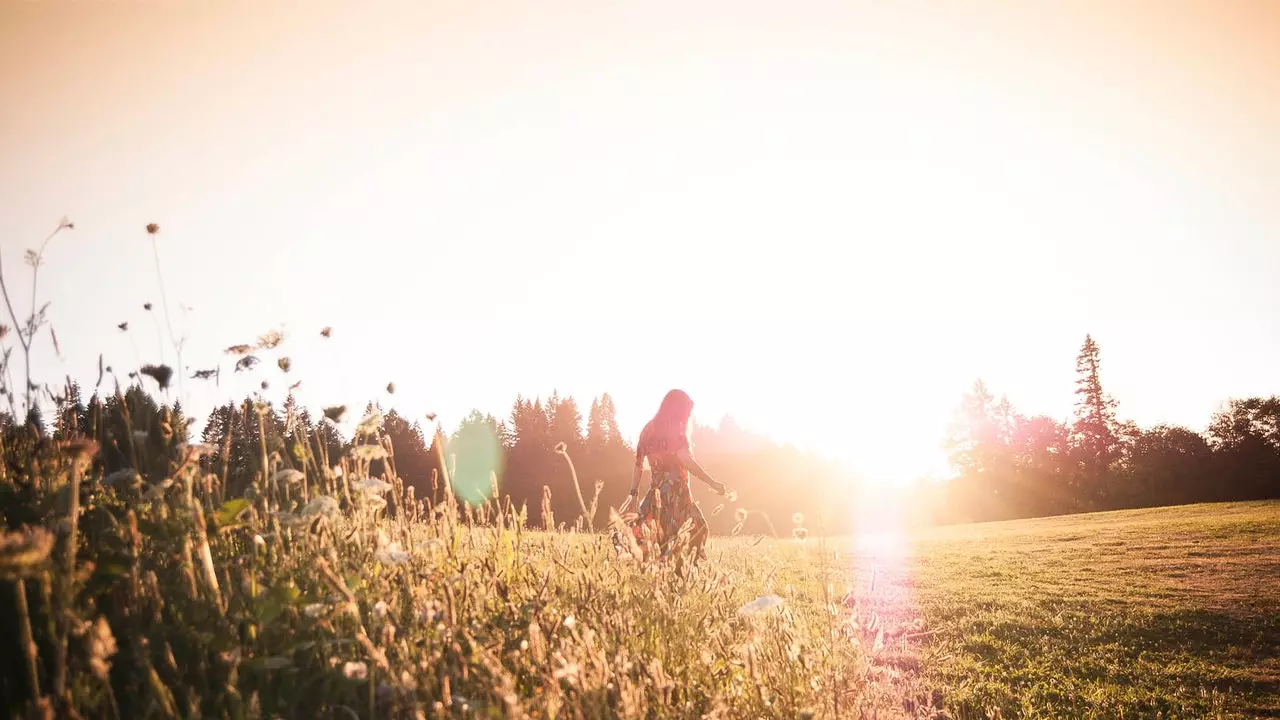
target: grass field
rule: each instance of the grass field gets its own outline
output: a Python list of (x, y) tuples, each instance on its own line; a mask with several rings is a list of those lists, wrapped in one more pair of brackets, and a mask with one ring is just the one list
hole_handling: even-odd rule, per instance
[(10, 528), (0, 548), (6, 638), (32, 638), (31, 654), (7, 653), (2, 690), (11, 709), (36, 696), (48, 715), (86, 717), (469, 717), (596, 718), (918, 717), (1229, 718), (1280, 716), (1280, 503), (1224, 504), (952, 527), (850, 538), (713, 538), (707, 562), (692, 573), (619, 555), (602, 533), (533, 531), (509, 508), (455, 513), (449, 504), (383, 516), (396, 484), (367, 479), (367, 450), (345, 459), (343, 473), (280, 471), (246, 498), (219, 499), (216, 478), (183, 471), (173, 485), (147, 487), (56, 470), (38, 485), (0, 484)]
[(1175, 717), (1280, 717), (1280, 502), (1202, 505), (938, 528), (914, 536), (901, 554), (874, 548), (854, 553), (851, 563), (864, 588), (874, 566), (879, 576), (872, 599), (891, 624), (919, 622), (926, 632), (884, 663), (891, 672), (908, 671), (933, 692), (951, 717), (987, 717), (987, 708), (999, 708), (1005, 717)]

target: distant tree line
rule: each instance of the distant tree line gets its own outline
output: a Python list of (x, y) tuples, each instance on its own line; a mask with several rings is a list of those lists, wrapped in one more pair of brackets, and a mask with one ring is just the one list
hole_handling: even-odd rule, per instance
[(1099, 345), (1087, 335), (1077, 358), (1074, 417), (1065, 422), (1043, 415), (1028, 416), (1018, 412), (1004, 396), (997, 400), (981, 379), (964, 395), (945, 445), (955, 476), (940, 493), (921, 492), (936, 521), (982, 521), (1203, 502), (1280, 498), (1280, 396), (1231, 399), (1213, 416), (1204, 434), (1186, 427), (1164, 424), (1145, 429), (1117, 418), (1117, 401), (1103, 389)]
[[(692, 433), (696, 456), (711, 473), (734, 491), (735, 497), (721, 499), (695, 480), (692, 488), (714, 532), (791, 533), (798, 520), (812, 531), (848, 532), (870, 515), (897, 516), (909, 522), (965, 522), (1190, 503), (1280, 498), (1280, 397), (1232, 399), (1213, 417), (1205, 434), (1170, 424), (1143, 429), (1117, 418), (1115, 401), (1102, 387), (1099, 345), (1087, 336), (1077, 361), (1076, 408), (1071, 421), (1020, 414), (1005, 397), (997, 399), (980, 379), (963, 397), (945, 443), (955, 478), (940, 484), (921, 482), (890, 506), (870, 508), (845, 467), (748, 431), (727, 417), (716, 427), (697, 425)], [(374, 462), (374, 475), (389, 461), (417, 500), (441, 501), (447, 477), (457, 497), (474, 505), (490, 498), (495, 485), (501, 501), (526, 509), (529, 525), (572, 524), (581, 513), (574, 472), (586, 504), (597, 498), (596, 528), (608, 522), (609, 508), (622, 506), (629, 487), (636, 451), (617, 427), (615, 402), (607, 392), (591, 401), (585, 419), (575, 398), (553, 393), (547, 398), (518, 397), (504, 420), (473, 410), (449, 436), (438, 423), (427, 426), (371, 404), (364, 411), (375, 414), (394, 451), (387, 460)], [(97, 461), (102, 474), (130, 467), (152, 482), (160, 481), (189, 439), (209, 445), (206, 468), (222, 478), (221, 487), (232, 494), (248, 491), (266, 460), (274, 468), (332, 467), (352, 444), (329, 419), (317, 419), (290, 396), (280, 407), (252, 398), (215, 408), (197, 438), (188, 438), (189, 423), (180, 405), (161, 405), (139, 384), (85, 401), (74, 382), (55, 398), (57, 416), (47, 424), (36, 407), (22, 425), (0, 412), (4, 458), (0, 474), (23, 473), (25, 463), (37, 462), (42, 443), (78, 435), (96, 438), (103, 449)]]

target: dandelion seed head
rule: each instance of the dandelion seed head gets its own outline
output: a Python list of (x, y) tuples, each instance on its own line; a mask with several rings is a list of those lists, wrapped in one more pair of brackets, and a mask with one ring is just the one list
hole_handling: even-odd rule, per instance
[(804, 525), (805, 518), (803, 514), (799, 512), (795, 512), (792, 516), (793, 525), (800, 526)]

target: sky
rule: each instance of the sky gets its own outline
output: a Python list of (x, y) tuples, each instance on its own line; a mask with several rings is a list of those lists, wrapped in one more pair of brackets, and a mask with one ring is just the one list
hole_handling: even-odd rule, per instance
[[(702, 423), (727, 415), (776, 439), (842, 458), (866, 477), (886, 482), (945, 472), (938, 443), (961, 395), (979, 376), (1024, 412), (1071, 415), (1075, 356), (1087, 332), (1101, 344), (1104, 386), (1118, 399), (1121, 418), (1203, 427), (1225, 398), (1280, 393), (1280, 3), (1265, 2), (726, 2), (269, 2), (0, 2), (0, 260), (21, 315), (29, 305), (30, 277), (21, 257), (66, 216), (77, 226), (49, 243), (38, 283), (62, 352), (40, 343), (33, 361), (36, 380), (96, 379), (99, 352), (117, 370), (177, 359), (167, 339), (156, 264), (190, 370), (222, 366), (220, 384), (183, 380), (182, 401), (196, 414), (269, 381), (275, 401), (299, 378), (298, 399), (313, 408), (378, 400), (412, 418), (435, 412), (448, 429), (473, 407), (504, 417), (516, 395), (573, 394), (584, 407), (603, 391), (614, 395), (622, 430), (633, 437), (672, 386), (690, 392)], [(234, 373), (222, 348), (283, 327), (293, 371), (285, 377), (269, 353), (254, 374)]]

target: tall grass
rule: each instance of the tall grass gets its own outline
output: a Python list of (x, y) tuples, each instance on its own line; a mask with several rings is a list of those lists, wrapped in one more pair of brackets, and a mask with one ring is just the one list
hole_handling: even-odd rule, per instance
[[(747, 538), (713, 540), (701, 567), (646, 558), (615, 508), (604, 532), (594, 531), (600, 487), (588, 504), (565, 451), (581, 514), (572, 525), (557, 527), (548, 511), (541, 531), (527, 527), (527, 513), (502, 497), (496, 475), (489, 500), (472, 506), (455, 496), (449, 471), (432, 479), (440, 492), (416, 499), (396, 470), (392, 448), (376, 413), (364, 419), (342, 457), (329, 457), (320, 438), (302, 435), (289, 453), (267, 447), (263, 406), (252, 407), (263, 438), (249, 476), (229, 472), (225, 450), (192, 443), (166, 406), (149, 418), (116, 386), (120, 426), (103, 419), (86, 436), (64, 431), (57, 440), (33, 430), (3, 449), (10, 472), (0, 481), (2, 614), (7, 620), (1, 699), (14, 717), (573, 717), (844, 717), (903, 705), (869, 691), (873, 657), (856, 617), (837, 599), (829, 573), (836, 560), (826, 547), (791, 539), (797, 560), (823, 567), (821, 578), (807, 570), (778, 588), (777, 578), (794, 570), (758, 558)], [(100, 452), (119, 447), (129, 467), (107, 472)], [(19, 337), (26, 356), (39, 321), (34, 307)]]

